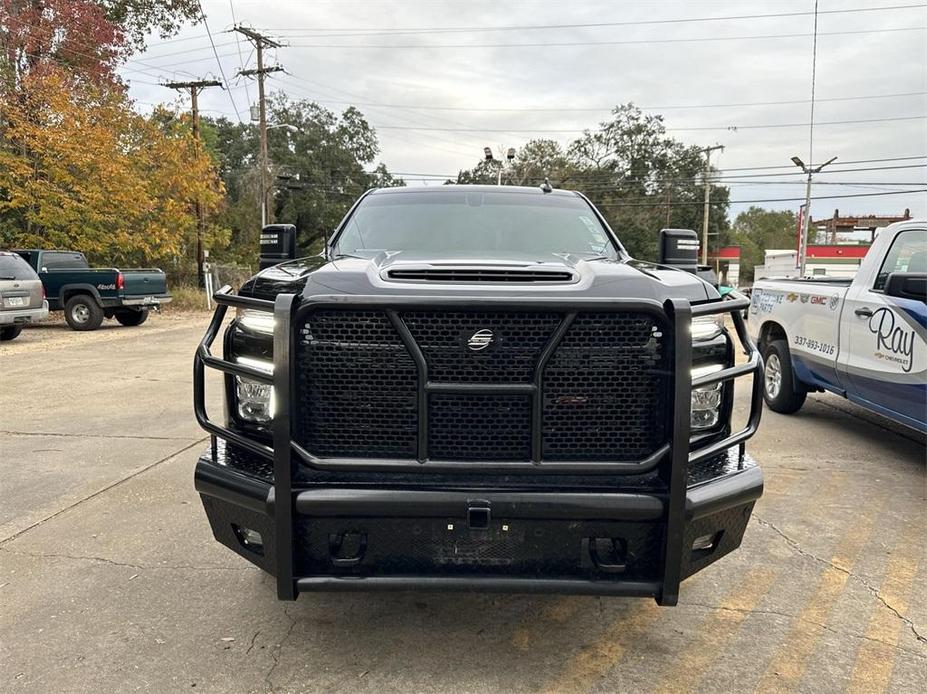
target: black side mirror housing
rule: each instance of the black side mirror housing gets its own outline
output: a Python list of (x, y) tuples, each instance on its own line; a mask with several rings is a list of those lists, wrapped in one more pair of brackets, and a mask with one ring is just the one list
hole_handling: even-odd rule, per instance
[(660, 244), (659, 263), (679, 268), (694, 274), (698, 272), (698, 262), (699, 240), (695, 231), (687, 229), (663, 229), (660, 233)]
[(888, 275), (884, 288), (884, 294), (888, 296), (917, 300), (927, 302), (927, 273), (905, 272), (896, 272)]
[(296, 242), (296, 226), (291, 224), (271, 224), (263, 227), (260, 238), (260, 251), (259, 266), (261, 270), (297, 257)]

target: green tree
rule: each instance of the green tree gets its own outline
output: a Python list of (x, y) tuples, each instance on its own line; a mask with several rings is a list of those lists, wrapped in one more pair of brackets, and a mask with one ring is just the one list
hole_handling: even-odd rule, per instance
[[(303, 253), (321, 252), (325, 240), (357, 198), (369, 188), (404, 185), (403, 181), (391, 175), (383, 163), (368, 171), (380, 150), (376, 134), (359, 110), (352, 107), (338, 115), (308, 100), (293, 100), (277, 92), (270, 101), (270, 121), (294, 127), (269, 129), (268, 134), (268, 156), (271, 166), (270, 176), (273, 186), (273, 220), (297, 225), (298, 243)], [(225, 119), (203, 119), (204, 137), (226, 186), (229, 202), (219, 218), (231, 229), (232, 242), (226, 254), (233, 259), (251, 264), (256, 256), (260, 229), (260, 180), (258, 154), (259, 136), (256, 125), (232, 123)]]
[(741, 213), (736, 218), (731, 229), (733, 240), (741, 247), (741, 278), (753, 280), (755, 266), (764, 263), (765, 251), (769, 249), (787, 249), (794, 248), (796, 244), (796, 215), (791, 211), (774, 211), (753, 206)]
[[(553, 186), (572, 188), (584, 193), (599, 209), (632, 255), (642, 259), (657, 260), (659, 230), (666, 227), (702, 229), (704, 158), (700, 147), (681, 143), (668, 136), (661, 116), (645, 114), (631, 103), (613, 108), (611, 120), (600, 123), (598, 129), (585, 131), (564, 151), (558, 143), (548, 140), (534, 140), (521, 149), (504, 180), (523, 185), (538, 185), (548, 178)], [(712, 184), (712, 210), (709, 227), (711, 245), (716, 246), (728, 230), (727, 213), (729, 190)], [(493, 163), (483, 161), (471, 170), (459, 172), (457, 183), (495, 183), (498, 169)]]

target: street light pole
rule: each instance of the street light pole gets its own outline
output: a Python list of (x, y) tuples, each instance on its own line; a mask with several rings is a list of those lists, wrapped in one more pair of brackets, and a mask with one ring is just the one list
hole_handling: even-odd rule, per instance
[(793, 156), (791, 159), (796, 166), (800, 167), (807, 177), (806, 182), (806, 191), (805, 200), (799, 245), (798, 258), (799, 277), (805, 277), (808, 239), (811, 217), (810, 209), (811, 197), (812, 175), (820, 172), (823, 168), (832, 163), (838, 158), (836, 156), (824, 163), (816, 167), (806, 166), (802, 160), (797, 156)]
[[(506, 161), (511, 162), (514, 160), (516, 152), (515, 148), (511, 147), (506, 151), (506, 160), (499, 160), (499, 164), (497, 174), (497, 186), (502, 186), (502, 177)], [(492, 151), (490, 147), (484, 147), (484, 157), (487, 162), (494, 162), (495, 160)]]

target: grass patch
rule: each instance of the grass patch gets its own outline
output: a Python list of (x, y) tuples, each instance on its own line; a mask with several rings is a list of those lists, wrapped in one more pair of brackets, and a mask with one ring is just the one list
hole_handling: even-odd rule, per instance
[(163, 306), (163, 311), (167, 313), (182, 312), (199, 312), (208, 311), (205, 292), (206, 291), (195, 286), (187, 285), (176, 285), (169, 286), (168, 290), (172, 297), (172, 301)]

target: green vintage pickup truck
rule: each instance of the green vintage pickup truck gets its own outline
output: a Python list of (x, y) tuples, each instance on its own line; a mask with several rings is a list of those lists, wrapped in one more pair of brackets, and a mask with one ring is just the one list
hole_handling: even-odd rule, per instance
[(23, 249), (14, 251), (26, 260), (37, 273), (43, 284), (50, 311), (63, 310), (69, 326), (75, 330), (85, 331), (98, 329), (105, 318), (114, 318), (124, 326), (139, 326), (147, 319), (150, 308), (157, 308), (171, 300), (166, 285), (166, 278), (163, 270), (150, 268), (122, 270), (115, 268), (91, 268), (82, 253), (58, 250)]

